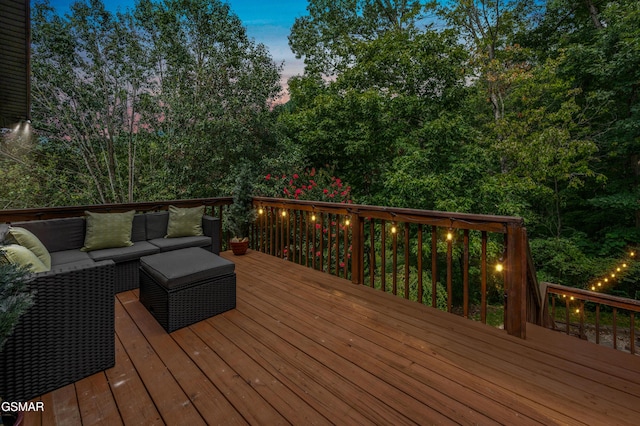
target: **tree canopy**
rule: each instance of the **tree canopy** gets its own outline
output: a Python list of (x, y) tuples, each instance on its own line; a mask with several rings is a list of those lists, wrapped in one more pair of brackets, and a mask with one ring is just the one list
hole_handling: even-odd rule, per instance
[(83, 0), (72, 5), (69, 14), (60, 17), (45, 1), (33, 7), (33, 120), (38, 131), (35, 140), (3, 137), (0, 141), (0, 161), (6, 178), (0, 192), (4, 207), (16, 207), (227, 195), (234, 184), (233, 167), (249, 162), (258, 190), (265, 176), (302, 174), (306, 170), (330, 171), (350, 186), (349, 196), (361, 203), (442, 210), (522, 216), (525, 221), (542, 278), (574, 286), (608, 268), (626, 246), (640, 244), (640, 4), (635, 0), (603, 1), (461, 0), (437, 3), (414, 0), (309, 0), (306, 14), (296, 19), (289, 36), (290, 49), (306, 63), (304, 73), (288, 81), (290, 101), (277, 105), (281, 65), (274, 62), (265, 46), (248, 37), (240, 19), (221, 0), (140, 0), (132, 10), (111, 14), (100, 0)]

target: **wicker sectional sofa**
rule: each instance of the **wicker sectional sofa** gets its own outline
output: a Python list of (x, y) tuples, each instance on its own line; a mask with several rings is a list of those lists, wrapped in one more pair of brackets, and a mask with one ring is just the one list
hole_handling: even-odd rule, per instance
[(139, 287), (139, 260), (142, 256), (190, 247), (202, 247), (214, 253), (219, 254), (220, 228), (219, 219), (208, 216), (201, 217), (204, 236), (165, 238), (169, 213), (164, 211), (134, 215), (131, 240), (134, 244), (129, 247), (103, 249), (87, 252), (81, 251), (85, 236), (85, 219), (81, 217), (18, 222), (11, 225), (29, 230), (44, 244), (51, 256), (51, 271), (32, 274), (29, 288), (35, 291), (35, 303), (22, 317), (0, 353), (0, 397), (7, 401), (25, 401), (114, 366), (115, 362), (114, 309), (114, 293)]
[(81, 217), (41, 220), (11, 223), (11, 225), (29, 230), (44, 244), (51, 256), (52, 270), (75, 266), (91, 265), (99, 261), (112, 260), (115, 264), (115, 293), (137, 288), (139, 284), (139, 260), (142, 256), (190, 247), (201, 247), (219, 255), (220, 225), (219, 219), (206, 215), (202, 217), (202, 230), (205, 235), (173, 238), (165, 238), (169, 216), (168, 211), (135, 214), (132, 225), (131, 240), (134, 244), (129, 247), (109, 248), (86, 252), (80, 250), (85, 241), (85, 219)]

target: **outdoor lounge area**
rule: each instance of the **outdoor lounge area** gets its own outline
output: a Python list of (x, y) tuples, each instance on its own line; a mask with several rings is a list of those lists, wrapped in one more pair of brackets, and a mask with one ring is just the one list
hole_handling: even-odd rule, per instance
[(44, 413), (28, 413), (25, 424), (330, 424), (636, 424), (640, 413), (640, 364), (635, 357), (529, 324), (526, 339), (516, 338), (500, 330), (332, 276), (252, 250), (245, 256), (221, 255), (237, 264), (237, 308), (169, 334), (155, 320), (139, 302), (137, 289), (120, 293), (115, 298), (116, 366), (38, 398), (46, 404)]
[[(502, 424), (636, 424), (640, 411), (640, 362), (635, 350), (635, 327), (631, 327), (629, 345), (615, 350), (583, 340), (549, 316), (548, 298), (570, 289), (556, 285), (539, 286), (533, 270), (523, 221), (518, 218), (254, 197), (253, 206), (259, 215), (251, 231), (252, 249), (243, 257), (224, 250), (228, 237), (217, 230), (212, 249), (222, 257), (201, 271), (235, 272), (232, 296), (235, 303), (219, 309), (199, 300), (194, 318), (188, 302), (177, 299), (179, 325), (172, 325), (153, 299), (161, 300), (171, 311), (171, 278), (152, 278), (164, 291), (145, 294), (147, 284), (114, 293), (114, 324), (108, 325), (115, 362), (57, 386), (32, 400), (44, 403), (44, 411), (26, 413), (26, 424), (310, 424), (433, 424), (437, 423)], [(87, 210), (110, 212), (134, 210), (141, 213), (166, 210), (170, 205), (203, 206), (219, 226), (229, 213), (230, 197), (207, 199), (1, 211), (0, 219), (7, 223), (79, 217)], [(488, 325), (488, 287), (504, 285), (504, 327), (498, 328)], [(174, 271), (168, 262), (191, 265), (168, 252), (141, 259), (141, 268), (157, 275)], [(635, 315), (637, 305), (601, 294), (598, 304)], [(502, 241), (502, 273), (489, 272), (492, 260), (484, 246)], [(193, 247), (204, 263), (215, 254)], [(594, 301), (592, 294), (574, 292), (575, 297)], [(436, 303), (441, 296), (446, 298), (444, 307)], [(471, 253), (474, 246), (484, 248), (478, 253)], [(438, 298), (428, 292), (438, 288)]]

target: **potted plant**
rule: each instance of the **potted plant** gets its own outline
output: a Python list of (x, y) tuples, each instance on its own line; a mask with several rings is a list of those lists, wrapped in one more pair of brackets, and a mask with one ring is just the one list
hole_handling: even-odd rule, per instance
[(240, 169), (235, 181), (235, 185), (233, 189), (233, 203), (230, 207), (226, 216), (225, 227), (231, 236), (230, 245), (234, 255), (241, 255), (246, 253), (249, 245), (249, 237), (250, 225), (256, 220), (256, 213), (253, 207), (252, 196), (253, 198), (253, 186), (250, 179), (250, 172), (248, 166), (244, 165)]
[[(9, 263), (2, 263), (0, 260), (0, 356), (7, 340), (20, 318), (33, 304), (33, 295), (27, 288), (29, 273), (26, 268), (19, 267)], [(23, 412), (13, 413), (1, 412), (0, 425), (18, 425), (22, 424)], [(0, 403), (3, 401), (0, 397)]]

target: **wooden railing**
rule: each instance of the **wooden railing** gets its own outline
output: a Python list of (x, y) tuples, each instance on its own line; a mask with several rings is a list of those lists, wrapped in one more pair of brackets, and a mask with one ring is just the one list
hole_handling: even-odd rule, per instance
[[(361, 284), (462, 315), (487, 323), (490, 298), (504, 305), (503, 324), (508, 333), (525, 338), (527, 321), (541, 323), (542, 306), (528, 250), (527, 234), (522, 219), (512, 217), (466, 214), (384, 207), (254, 197), (254, 205), (261, 213), (253, 227), (252, 248), (348, 279), (357, 284)], [(134, 203), (8, 210), (0, 210), (0, 223), (77, 216), (82, 216), (86, 210), (95, 212), (150, 211), (167, 209), (169, 205), (184, 207), (206, 205), (208, 214), (224, 219), (226, 206), (232, 203), (232, 197), (210, 198)], [(221, 249), (225, 249), (229, 236), (221, 234)], [(500, 264), (502, 271), (496, 271), (495, 265)]]
[[(254, 197), (254, 205), (259, 214), (253, 230), (252, 247), (257, 250), (351, 280), (355, 284), (362, 284), (468, 317), (478, 316), (480, 321), (487, 322), (488, 293), (497, 294), (504, 304), (504, 328), (511, 334), (525, 338), (527, 321), (541, 323), (541, 302), (534, 273), (530, 272), (526, 231), (522, 218), (466, 214), (384, 207)], [(502, 269), (499, 273), (493, 268), (499, 262)], [(471, 312), (476, 305), (479, 312)]]
[[(628, 351), (632, 354), (636, 354), (636, 313), (640, 312), (640, 301), (556, 284), (542, 283), (542, 287), (546, 289), (544, 293), (544, 316), (548, 319), (547, 326), (552, 329), (564, 331), (567, 335), (574, 335), (582, 339)], [(621, 342), (627, 343), (619, 347)], [(605, 312), (607, 319), (603, 320)], [(619, 325), (624, 322), (624, 326)]]

